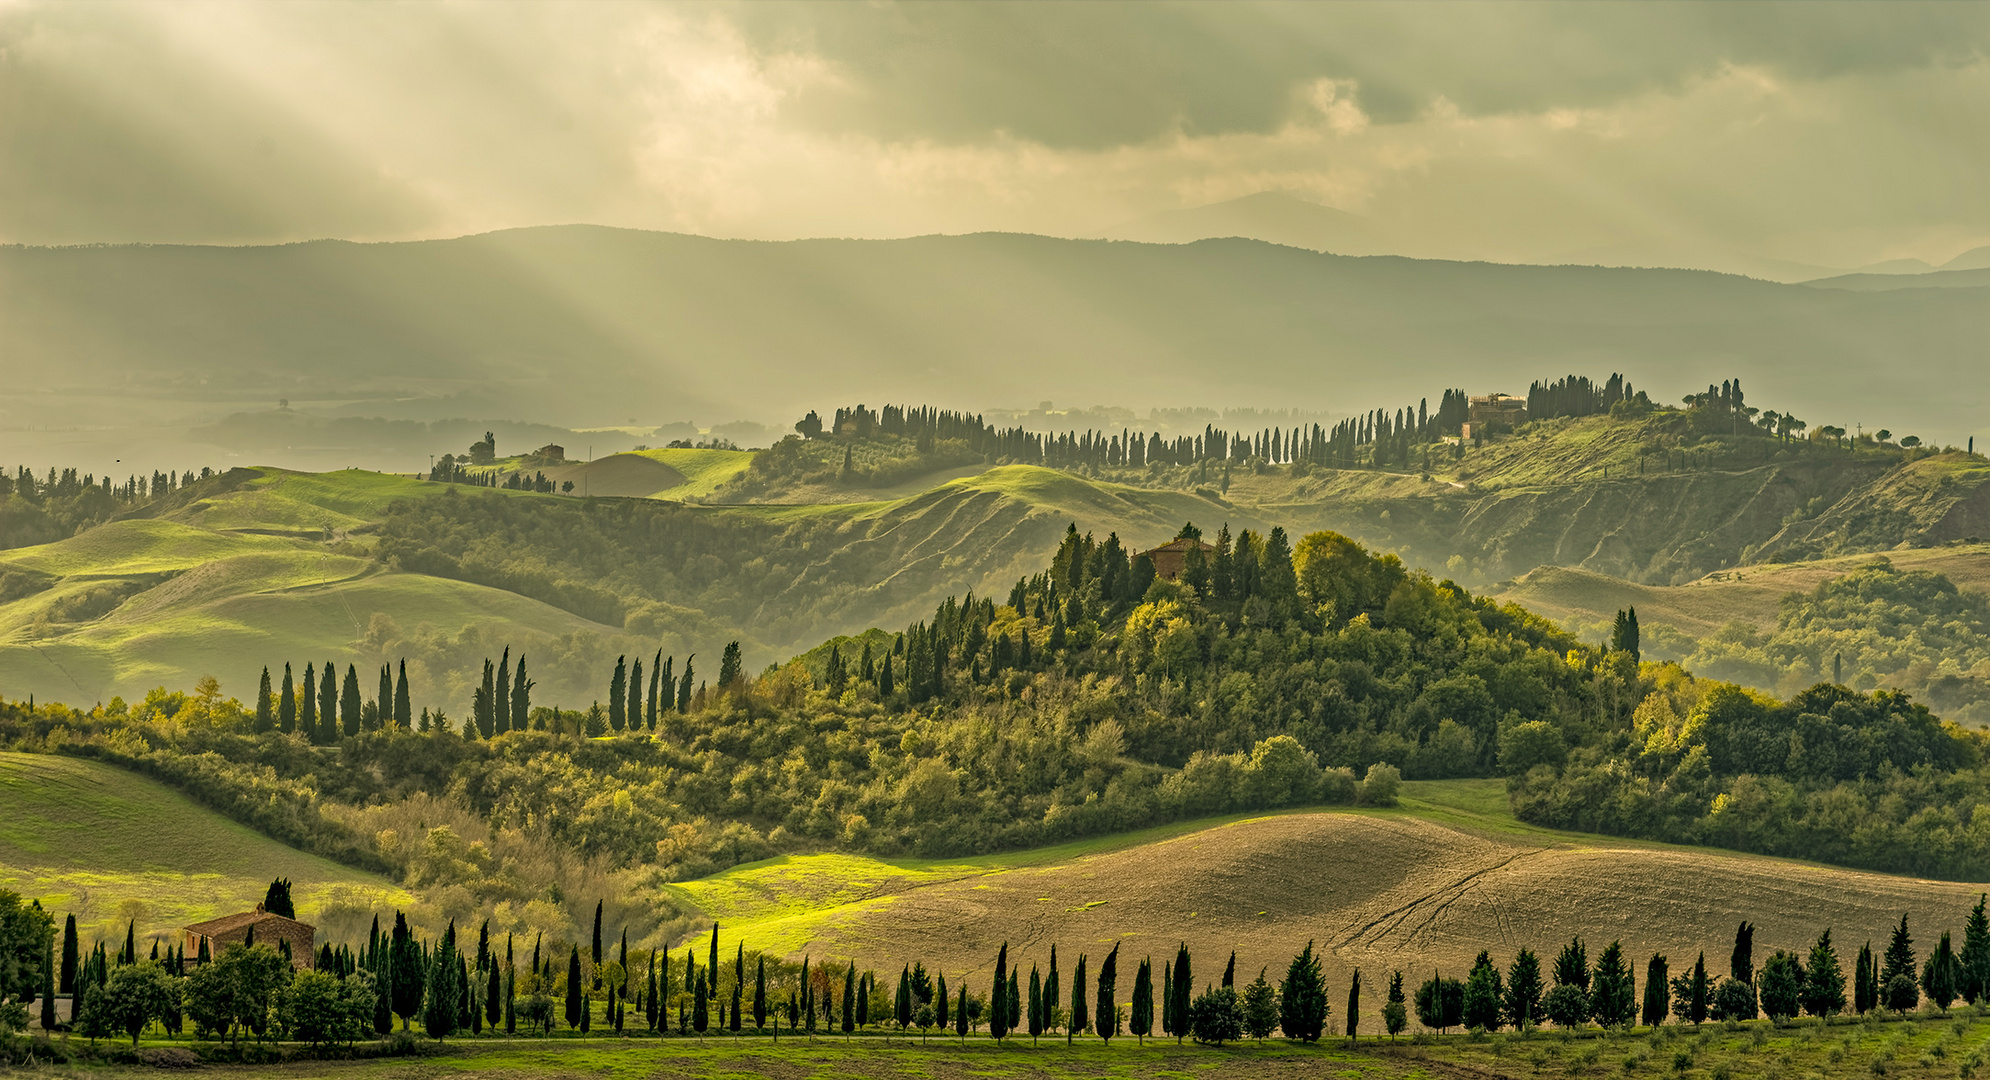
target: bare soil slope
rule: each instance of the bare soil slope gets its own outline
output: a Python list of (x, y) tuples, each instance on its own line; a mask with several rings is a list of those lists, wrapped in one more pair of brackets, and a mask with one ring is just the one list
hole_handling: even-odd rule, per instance
[(632, 452), (612, 455), (585, 462), (572, 463), (543, 470), (556, 485), (568, 480), (574, 484), (571, 494), (604, 497), (647, 497), (663, 493), (686, 483), (686, 477), (675, 468), (651, 457)]
[(1523, 945), (1547, 955), (1578, 933), (1595, 953), (1619, 939), (1640, 967), (1652, 952), (1668, 953), (1676, 970), (1703, 949), (1723, 973), (1735, 926), (1744, 918), (1758, 923), (1757, 963), (1776, 949), (1805, 947), (1828, 925), (1847, 959), (1867, 939), (1881, 940), (1904, 911), (1930, 944), (1940, 929), (1958, 929), (1978, 890), (1970, 886), (1854, 872), (1785, 861), (1645, 845), (1584, 846), (1475, 834), (1413, 817), (1344, 813), (1306, 813), (1244, 820), (1156, 842), (1057, 864), (995, 871), (905, 887), (887, 899), (852, 904), (846, 917), (826, 920), (807, 947), (816, 957), (853, 957), (882, 971), (916, 959), (985, 982), (1001, 944), (1008, 941), (1012, 962), (1043, 965), (1054, 942), (1066, 971), (1081, 951), (1097, 962), (1116, 940), (1123, 943), (1121, 977), (1128, 989), (1139, 956), (1170, 957), (1184, 935), (1194, 955), (1196, 981), (1214, 981), (1234, 948), (1241, 980), (1268, 966), (1274, 976), (1309, 939), (1322, 948), (1331, 984), (1343, 993), (1350, 970), (1360, 967), (1371, 984), (1390, 969), (1463, 975), (1481, 948), (1506, 961)]

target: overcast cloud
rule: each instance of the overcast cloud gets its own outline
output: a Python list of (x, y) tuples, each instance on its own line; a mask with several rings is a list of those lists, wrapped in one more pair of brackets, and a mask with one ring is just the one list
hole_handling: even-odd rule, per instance
[(0, 239), (33, 244), (136, 241), (245, 243), (329, 236), (393, 240), (573, 221), (746, 237), (885, 236), (998, 229), (1087, 236), (1132, 217), (1278, 189), (1376, 219), (1406, 253), (1540, 262), (1618, 251), (1702, 266), (1721, 250), (1840, 267), (1905, 256), (1939, 262), (1990, 238), (1990, 6), (1978, 4), (922, 4), (573, 5), (235, 4), (82, 5), (0, 1)]

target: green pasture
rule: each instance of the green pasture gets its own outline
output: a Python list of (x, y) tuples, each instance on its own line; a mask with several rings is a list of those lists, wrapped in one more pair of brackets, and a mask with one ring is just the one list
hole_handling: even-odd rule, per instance
[(136, 920), (139, 936), (172, 933), (185, 924), (253, 907), (274, 877), (289, 877), (295, 885), (300, 917), (309, 922), (352, 905), (383, 908), (410, 904), (410, 896), (384, 879), (296, 850), (201, 806), (166, 785), (107, 764), (52, 755), (0, 752), (0, 886), (36, 899), (60, 917), (74, 912), (86, 939), (123, 933), (127, 921)]

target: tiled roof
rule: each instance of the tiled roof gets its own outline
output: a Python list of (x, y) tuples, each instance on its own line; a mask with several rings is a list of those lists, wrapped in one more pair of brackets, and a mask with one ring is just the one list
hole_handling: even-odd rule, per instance
[(315, 933), (315, 926), (259, 909), (253, 911), (235, 914), (184, 927), (185, 932), (206, 937), (216, 937), (244, 930), (252, 924), (262, 924), (272, 921), (291, 924)]

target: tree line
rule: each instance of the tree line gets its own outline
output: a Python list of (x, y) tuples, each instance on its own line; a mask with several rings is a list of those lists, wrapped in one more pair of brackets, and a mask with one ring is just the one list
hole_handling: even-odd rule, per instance
[[(1344, 999), (1333, 996), (1312, 941), (1298, 951), (1275, 981), (1266, 968), (1241, 986), (1234, 951), (1217, 978), (1199, 978), (1186, 940), (1170, 956), (1130, 958), (1132, 979), (1122, 982), (1120, 942), (1096, 960), (1082, 952), (1063, 970), (1055, 943), (1028, 970), (1003, 942), (985, 982), (907, 961), (894, 980), (850, 962), (785, 961), (737, 943), (727, 958), (718, 924), (681, 953), (629, 948), (627, 930), (610, 948), (598, 903), (589, 942), (533, 942), (528, 955), (510, 933), (501, 944), (485, 922), (472, 949), (452, 921), (431, 941), (414, 932), (401, 912), (386, 931), (376, 916), (365, 943), (352, 949), (327, 943), (300, 964), (286, 942), (258, 943), (252, 928), (244, 942), (186, 958), (158, 945), (141, 961), (133, 927), (113, 954), (100, 942), (83, 952), (71, 916), (58, 941), (48, 912), (0, 890), (0, 1030), (26, 1028), (38, 1002), (42, 1029), (138, 1040), (148, 1029), (205, 1039), (287, 1038), (319, 1045), (380, 1037), (418, 1025), (427, 1037), (572, 1033), (668, 1035), (896, 1032), (986, 1033), (989, 1038), (1165, 1038), (1214, 1045), (1273, 1036), (1310, 1044), (1336, 1032), (1359, 1039), (1365, 998), (1360, 969), (1351, 972)], [(1990, 923), (1982, 896), (1966, 918), (1960, 950), (1946, 931), (1922, 961), (1904, 914), (1881, 952), (1862, 944), (1848, 978), (1828, 927), (1803, 954), (1779, 949), (1756, 966), (1753, 923), (1738, 925), (1724, 976), (1710, 972), (1705, 950), (1675, 976), (1666, 954), (1650, 955), (1640, 975), (1619, 941), (1603, 946), (1592, 963), (1580, 935), (1563, 945), (1551, 963), (1523, 947), (1503, 967), (1482, 950), (1463, 979), (1434, 972), (1411, 991), (1403, 969), (1383, 974), (1379, 1025), (1392, 1039), (1407, 1030), (1411, 1015), (1428, 1031), (1654, 1026), (1873, 1013), (1904, 1015), (1926, 1002), (1941, 1010), (1990, 997)], [(290, 913), (289, 881), (271, 884), (265, 908)], [(71, 995), (76, 1004), (68, 1025), (57, 1017), (56, 995)]]

